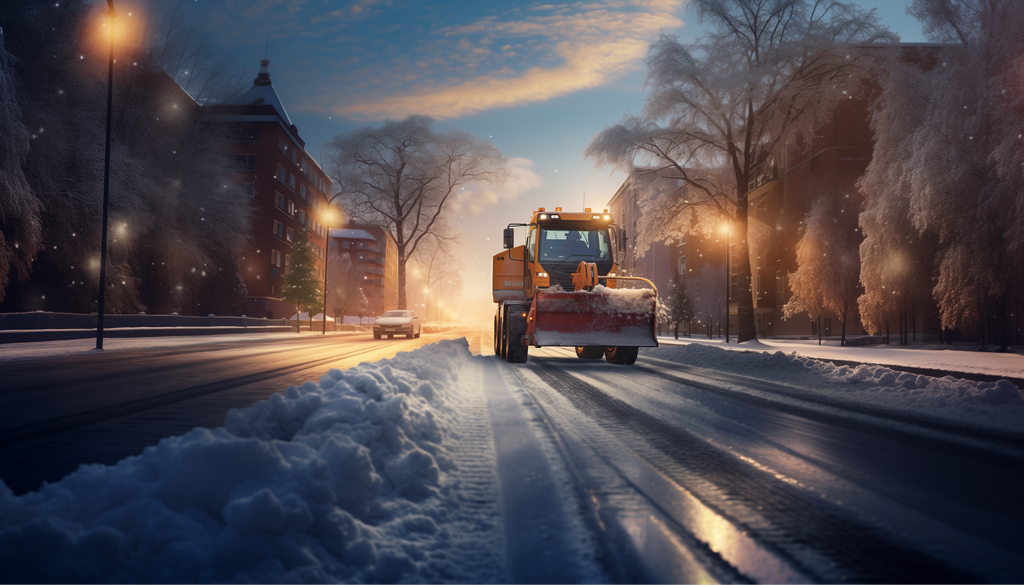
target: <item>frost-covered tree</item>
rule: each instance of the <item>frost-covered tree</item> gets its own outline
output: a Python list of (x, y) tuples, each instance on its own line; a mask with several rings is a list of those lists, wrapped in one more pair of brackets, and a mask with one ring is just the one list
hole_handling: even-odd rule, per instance
[[(876, 102), (871, 124), (877, 141), (872, 161), (860, 185), (873, 209), (905, 213), (890, 218), (876, 217), (877, 225), (864, 224), (866, 243), (898, 241), (901, 226), (911, 225), (915, 233), (907, 237), (920, 243), (922, 238), (934, 238), (935, 283), (932, 290), (944, 328), (971, 327), (996, 317), (1002, 349), (1008, 346), (1006, 315), (1015, 291), (1021, 286), (1024, 252), (1024, 104), (1019, 90), (1024, 63), (1024, 9), (1014, 0), (916, 0), (909, 11), (920, 20), (928, 38), (945, 45), (913, 62), (894, 62), (881, 82), (883, 93)], [(868, 278), (864, 283), (869, 299), (887, 294), (877, 288), (886, 281)], [(929, 264), (929, 259), (911, 256), (915, 261)], [(900, 198), (906, 198), (905, 211), (900, 209)]]
[(355, 221), (383, 226), (394, 237), (398, 252), (398, 308), (407, 308), (407, 263), (416, 253), (423, 240), (438, 233), (452, 207), (459, 188), (469, 183), (501, 183), (508, 174), (506, 159), (491, 143), (459, 130), (436, 131), (431, 117), (413, 115), (399, 121), (385, 121), (380, 128), (364, 128), (337, 136), (328, 144), (326, 166), (350, 216)]
[[(292, 245), (292, 251), (283, 282), (281, 296), (282, 300), (296, 304), (297, 314), (303, 306), (309, 311), (310, 317), (313, 316), (313, 309), (323, 306), (323, 293), (320, 279), (317, 273), (317, 259), (310, 245), (307, 231), (303, 229), (299, 233)], [(312, 330), (312, 318), (310, 319), (310, 330)]]
[(24, 126), (14, 87), (15, 82), (14, 75), (13, 58), (5, 48), (3, 28), (0, 28), (0, 302), (3, 299), (11, 273), (22, 280), (28, 277), (32, 260), (42, 245), (42, 236), (40, 218), (42, 206), (32, 191), (26, 179), (22, 168), (29, 149), (29, 133)]
[[(710, 27), (704, 38), (686, 46), (667, 34), (652, 45), (647, 61), (649, 91), (642, 115), (626, 115), (618, 124), (602, 131), (584, 151), (599, 166), (608, 166), (629, 172), (638, 186), (675, 178), (680, 185), (669, 204), (643, 216), (638, 248), (642, 251), (654, 241), (677, 238), (692, 232), (709, 233), (724, 215), (732, 217), (740, 234), (747, 234), (748, 184), (760, 174), (769, 174), (773, 155), (800, 138), (807, 138), (833, 114), (836, 104), (856, 92), (877, 47), (895, 38), (878, 24), (874, 12), (832, 0), (693, 0), (696, 15)], [(750, 281), (751, 265), (745, 236), (735, 242), (735, 267), (740, 284), (737, 305), (740, 342), (756, 337)], [(651, 188), (647, 197), (655, 197), (658, 190)]]
[(726, 273), (723, 266), (706, 265), (688, 278), (688, 294), (691, 298), (695, 315), (698, 320), (707, 327), (708, 338), (712, 338), (714, 324), (725, 316), (726, 292)]
[[(240, 296), (237, 261), (249, 234), (250, 215), (243, 192), (229, 181), (224, 136), (196, 101), (224, 95), (232, 80), (196, 41), (200, 37), (166, 14), (119, 11), (117, 18), (125, 31), (115, 48), (113, 132), (112, 136), (107, 308), (116, 313), (146, 309), (179, 310), (191, 302), (205, 310), (209, 304), (227, 310)], [(0, 14), (0, 25), (8, 35), (4, 42), (15, 59), (16, 95), (30, 139), (23, 166), (26, 182), (44, 207), (40, 219), (45, 241), (32, 266), (31, 280), (19, 285), (19, 293), (5, 306), (87, 312), (95, 309), (98, 275), (106, 106), (107, 44), (103, 35), (106, 7), (80, 0), (55, 3), (36, 0), (8, 0)], [(178, 80), (193, 93), (186, 94), (174, 81)]]
[(848, 319), (855, 309), (860, 292), (859, 286), (860, 264), (858, 248), (862, 239), (858, 225), (859, 195), (839, 190), (827, 190), (814, 200), (805, 222), (804, 232), (796, 248), (797, 271), (788, 277), (792, 295), (784, 310), (784, 316), (789, 317), (804, 313), (815, 319), (826, 314), (838, 315), (841, 325), (841, 345), (845, 345)]

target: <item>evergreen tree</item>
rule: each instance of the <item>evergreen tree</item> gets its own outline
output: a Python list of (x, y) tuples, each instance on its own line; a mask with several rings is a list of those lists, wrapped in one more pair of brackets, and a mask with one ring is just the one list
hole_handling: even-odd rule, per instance
[(684, 276), (678, 276), (676, 280), (673, 284), (673, 291), (669, 301), (669, 308), (671, 319), (674, 324), (674, 334), (676, 339), (678, 339), (678, 330), (680, 322), (687, 322), (687, 331), (689, 331), (689, 323), (695, 318), (695, 312), (693, 302), (687, 293), (687, 284)]
[[(301, 230), (292, 247), (292, 252), (284, 279), (282, 294), (282, 299), (295, 304), (297, 314), (303, 305), (308, 309), (323, 306), (323, 294), (316, 268), (316, 257), (309, 243), (307, 230)], [(310, 320), (310, 330), (312, 330), (312, 314)]]

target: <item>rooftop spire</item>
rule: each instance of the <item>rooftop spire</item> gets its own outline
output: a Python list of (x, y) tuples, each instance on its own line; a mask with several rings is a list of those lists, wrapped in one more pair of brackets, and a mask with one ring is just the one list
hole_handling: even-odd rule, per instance
[(260, 61), (260, 70), (256, 78), (253, 82), (254, 86), (268, 86), (272, 85), (269, 73), (269, 59), (264, 59)]

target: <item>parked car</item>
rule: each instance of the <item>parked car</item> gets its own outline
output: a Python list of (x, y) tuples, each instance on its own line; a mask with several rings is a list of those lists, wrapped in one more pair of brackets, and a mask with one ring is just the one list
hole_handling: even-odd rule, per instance
[(376, 320), (373, 327), (373, 334), (375, 339), (381, 339), (384, 334), (390, 339), (397, 334), (405, 334), (407, 338), (419, 338), (421, 334), (421, 326), (418, 318), (412, 311), (406, 310), (394, 310), (387, 311)]

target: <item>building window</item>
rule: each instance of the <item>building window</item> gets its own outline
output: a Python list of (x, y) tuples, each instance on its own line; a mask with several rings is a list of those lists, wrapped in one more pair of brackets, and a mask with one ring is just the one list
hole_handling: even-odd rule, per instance
[(331, 240), (329, 246), (332, 248), (337, 248), (338, 246), (338, 242), (335, 240)]
[(299, 188), (299, 194), (302, 199), (308, 203), (310, 195), (309, 191), (303, 183)]
[(305, 223), (306, 217), (305, 213), (303, 210), (299, 209), (298, 211), (297, 209), (298, 219), (301, 223)]
[(248, 183), (244, 184), (243, 188), (244, 192), (248, 195), (250, 199), (255, 199), (256, 193), (256, 185), (253, 181), (253, 183)]
[(351, 244), (352, 243), (348, 241), (344, 241), (342, 245), (343, 248), (350, 248)]
[(287, 233), (286, 237), (287, 241), (292, 242), (294, 239), (294, 232), (292, 228), (287, 228)]
[(287, 204), (287, 208), (286, 210), (289, 216), (294, 216), (296, 212), (296, 208), (294, 202), (288, 199)]
[(296, 178), (294, 174), (289, 174), (288, 179), (288, 183), (287, 183), (292, 190), (296, 190)]
[(277, 171), (276, 178), (284, 184), (287, 184), (287, 173), (285, 169), (282, 164), (277, 164)]
[(275, 206), (281, 210), (287, 212), (287, 202), (285, 197), (279, 192), (275, 192)]
[(292, 148), (291, 153), (291, 159), (293, 163), (298, 164), (297, 154), (297, 150)]
[(288, 149), (288, 145), (287, 142), (284, 137), (279, 137), (279, 150), (285, 153), (287, 153)]
[(272, 250), (270, 258), (271, 264), (275, 266), (280, 267), (282, 262), (282, 256), (280, 252), (276, 250)]
[(686, 276), (687, 266), (686, 255), (678, 256), (677, 263), (677, 274), (681, 276)]
[(238, 169), (247, 170), (255, 170), (256, 166), (256, 159), (255, 155), (249, 155), (242, 154), (238, 155), (235, 155), (235, 165)]
[(285, 230), (285, 226), (279, 222), (275, 220), (273, 223), (273, 232), (278, 238), (284, 239), (286, 234)]

